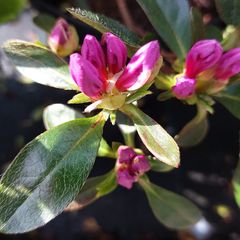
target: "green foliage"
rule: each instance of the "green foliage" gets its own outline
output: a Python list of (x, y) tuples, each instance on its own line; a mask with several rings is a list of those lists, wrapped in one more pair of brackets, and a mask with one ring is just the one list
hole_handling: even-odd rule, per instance
[(108, 173), (107, 174), (91, 178), (88, 179), (80, 192), (73, 202), (68, 206), (66, 210), (74, 211), (79, 210), (83, 208), (97, 200), (101, 197), (106, 195), (113, 191), (117, 187), (116, 176), (115, 172), (113, 171), (112, 171)]
[(68, 122), (51, 129), (40, 135), (24, 147), (4, 174), (0, 183), (0, 230), (4, 233), (22, 233), (39, 227), (45, 224), (62, 212), (67, 205), (76, 197), (87, 178), (93, 166), (102, 135), (102, 131), (105, 121), (101, 113), (93, 118), (78, 119)]
[(228, 109), (228, 111), (232, 113), (236, 118), (240, 119), (240, 84), (239, 82), (228, 86), (227, 88), (216, 95), (214, 97), (217, 101), (221, 103), (224, 107)]
[(78, 90), (78, 87), (72, 79), (69, 72), (68, 64), (62, 59), (58, 57), (49, 50), (36, 44), (23, 41), (14, 41), (16, 40), (7, 42), (3, 45), (3, 49), (22, 76), (35, 82), (45, 85), (57, 88), (68, 90)]
[(240, 161), (239, 161), (237, 166), (234, 172), (233, 178), (232, 180), (233, 186), (234, 196), (237, 203), (240, 208)]
[(78, 104), (91, 102), (91, 100), (88, 96), (83, 93), (78, 93), (80, 94), (75, 95), (73, 98), (68, 101), (68, 104)]
[(208, 131), (208, 127), (207, 112), (205, 108), (201, 105), (197, 105), (197, 113), (195, 117), (183, 127), (179, 133), (174, 137), (176, 141), (180, 147), (190, 147), (194, 146), (198, 144), (203, 140), (206, 135)]
[(215, 0), (216, 7), (219, 14), (223, 21), (227, 24), (231, 24), (237, 26), (239, 26), (240, 24), (240, 0)]
[(133, 122), (141, 139), (150, 152), (158, 159), (163, 162), (172, 166), (177, 167), (179, 164), (180, 158), (179, 149), (176, 143), (172, 137), (156, 122), (151, 118), (144, 113), (139, 109), (133, 105), (124, 105), (120, 110), (128, 116)]
[(149, 180), (142, 178), (139, 183), (143, 188), (146, 194), (151, 208), (155, 216), (161, 223), (170, 228), (179, 229), (184, 229), (189, 227), (197, 222), (201, 218), (201, 214), (199, 210), (192, 202), (185, 198), (179, 195), (162, 188), (150, 182)]
[(27, 2), (27, 0), (10, 0), (4, 1), (6, 0), (1, 0), (0, 3), (0, 24), (4, 23), (8, 21), (13, 20), (17, 17), (24, 8)]
[(189, 50), (191, 43), (191, 29), (189, 7), (187, 0), (173, 0), (169, 1), (163, 0), (137, 0), (137, 1), (143, 9), (153, 26), (158, 33), (169, 47), (180, 59), (184, 59), (188, 50)]

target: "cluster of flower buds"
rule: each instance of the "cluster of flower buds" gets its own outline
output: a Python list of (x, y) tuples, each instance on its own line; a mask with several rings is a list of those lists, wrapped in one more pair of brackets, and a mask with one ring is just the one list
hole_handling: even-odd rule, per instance
[(120, 108), (125, 102), (126, 96), (130, 93), (135, 91), (142, 87), (146, 84), (150, 84), (158, 72), (161, 66), (162, 60), (160, 53), (160, 49), (158, 41), (152, 41), (141, 47), (134, 55), (126, 66), (127, 58), (127, 48), (121, 39), (110, 33), (104, 33), (100, 43), (93, 35), (86, 35), (81, 48), (81, 53), (75, 53), (70, 56), (70, 72), (73, 79), (79, 87), (81, 92), (90, 97), (93, 102), (85, 111), (90, 111), (96, 108), (103, 108), (113, 110)]
[(231, 50), (223, 54), (223, 50), (219, 42), (215, 40), (201, 40), (194, 44), (190, 50), (187, 56), (185, 66), (185, 72), (181, 75), (176, 76), (176, 83), (174, 87), (173, 85), (172, 91), (177, 98), (182, 99), (186, 99), (191, 97), (195, 92), (200, 93), (215, 93), (221, 90), (228, 83), (230, 78), (240, 72), (240, 48), (231, 49)]
[(150, 170), (150, 165), (148, 160), (146, 156), (137, 154), (131, 147), (125, 146), (120, 146), (118, 149), (118, 156), (116, 165), (117, 181), (118, 184), (128, 189), (132, 189), (133, 183), (138, 181), (139, 177), (143, 175), (146, 172)]
[(56, 23), (51, 32), (48, 39), (48, 43), (51, 50), (57, 55), (61, 57), (65, 57), (68, 56), (78, 49), (79, 45), (79, 39), (78, 34), (74, 26), (68, 24), (64, 19), (61, 18), (56, 21)]

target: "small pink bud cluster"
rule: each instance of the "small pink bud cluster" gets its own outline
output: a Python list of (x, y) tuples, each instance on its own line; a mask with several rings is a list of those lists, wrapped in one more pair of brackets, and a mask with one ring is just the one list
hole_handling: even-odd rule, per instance
[(76, 30), (74, 26), (68, 24), (64, 19), (60, 18), (61, 19), (58, 19), (49, 36), (48, 41), (49, 46), (54, 53), (61, 57), (65, 57), (68, 56), (74, 52), (79, 46), (79, 38)]
[(102, 98), (108, 95), (112, 95), (119, 93), (137, 90), (147, 83), (149, 83), (158, 72), (160, 68), (161, 63), (160, 49), (158, 41), (152, 41), (140, 48), (134, 55), (126, 67), (127, 57), (127, 48), (121, 39), (110, 33), (105, 33), (102, 37), (101, 43), (92, 35), (86, 35), (81, 49), (81, 53), (75, 53), (70, 56), (70, 73), (82, 92), (94, 101)]
[(180, 77), (176, 77), (176, 85), (171, 89), (177, 98), (182, 99), (186, 99), (192, 96), (196, 92), (197, 88), (198, 79), (204, 74), (210, 76), (205, 76), (209, 81), (212, 79), (217, 82), (225, 83), (225, 86), (228, 82), (229, 78), (240, 72), (240, 48), (236, 48), (224, 53), (222, 48), (219, 42), (215, 40), (201, 40), (194, 44), (190, 50), (187, 56), (185, 66), (185, 73)]
[(146, 156), (142, 155), (138, 155), (131, 147), (125, 146), (120, 146), (118, 149), (118, 156), (116, 168), (117, 170), (117, 180), (118, 184), (128, 189), (132, 189), (133, 183), (138, 181), (138, 178), (146, 172), (150, 170), (150, 165), (148, 160)]

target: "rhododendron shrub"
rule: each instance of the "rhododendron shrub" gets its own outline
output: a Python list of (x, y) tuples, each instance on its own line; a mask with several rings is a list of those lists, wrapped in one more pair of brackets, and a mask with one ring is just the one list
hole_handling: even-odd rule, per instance
[[(119, 186), (127, 191), (138, 185), (145, 193), (151, 208), (157, 220), (169, 228), (184, 229), (196, 223), (201, 217), (201, 212), (190, 200), (152, 183), (148, 175), (151, 170), (160, 173), (181, 167), (179, 147), (189, 147), (200, 143), (204, 138), (208, 129), (207, 116), (214, 113), (214, 104), (217, 100), (239, 119), (240, 117), (240, 100), (238, 75), (240, 71), (240, 47), (226, 36), (224, 44), (213, 38), (209, 39), (199, 35), (192, 27), (197, 25), (203, 19), (190, 17), (190, 7), (186, 0), (165, 1), (161, 0), (151, 1), (137, 0), (149, 19), (159, 36), (141, 38), (113, 19), (81, 9), (66, 9), (73, 17), (91, 26), (101, 33), (99, 41), (94, 35), (86, 34), (80, 38), (75, 27), (62, 18), (56, 20), (55, 24), (48, 33), (48, 44), (27, 42), (19, 40), (8, 41), (3, 46), (4, 51), (22, 76), (40, 84), (65, 90), (73, 90), (71, 99), (67, 103), (80, 106), (81, 112), (63, 104), (53, 104), (44, 109), (43, 118), (46, 131), (34, 139), (22, 149), (2, 176), (0, 184), (0, 230), (4, 233), (22, 233), (41, 227), (65, 210), (79, 210), (111, 192)], [(158, 123), (140, 109), (139, 100), (152, 93), (152, 91), (159, 94), (156, 100), (164, 101), (170, 98), (176, 98), (184, 104), (196, 105), (197, 115), (183, 127), (177, 136), (173, 137)], [(110, 158), (115, 161), (114, 167), (102, 176), (88, 177), (97, 158)], [(109, 143), (103, 137), (104, 127), (107, 121), (120, 128), (124, 141)], [(167, 59), (168, 54), (161, 54), (160, 41), (167, 45), (174, 56), (174, 60)], [(237, 170), (234, 178), (235, 196), (239, 196), (239, 170)], [(136, 145), (136, 132), (143, 145)]]

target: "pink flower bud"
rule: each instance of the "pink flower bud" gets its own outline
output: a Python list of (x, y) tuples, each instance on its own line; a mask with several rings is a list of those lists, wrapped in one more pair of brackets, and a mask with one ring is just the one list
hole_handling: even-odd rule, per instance
[(194, 78), (200, 73), (214, 66), (220, 60), (223, 51), (221, 46), (219, 42), (215, 40), (201, 40), (194, 44), (187, 56), (186, 63), (186, 74), (185, 72), (186, 77), (190, 78)]
[(195, 92), (196, 81), (197, 80), (182, 76), (181, 77), (177, 77), (177, 81), (175, 86), (171, 88), (173, 89), (172, 90), (175, 95), (178, 99), (186, 99), (192, 96)]
[(136, 176), (131, 174), (128, 169), (124, 168), (119, 168), (117, 172), (117, 183), (122, 186), (128, 189), (131, 189), (132, 188), (134, 181), (135, 183), (137, 179)]
[(130, 147), (126, 146), (120, 146), (118, 149), (118, 160), (116, 160), (120, 163), (130, 163), (130, 162), (136, 155), (135, 151)]
[(48, 38), (48, 43), (52, 51), (59, 56), (64, 57), (68, 56), (72, 53), (78, 48), (79, 44), (79, 38), (76, 30), (73, 26), (68, 24), (65, 20), (61, 18), (62, 19), (58, 19)]
[(102, 48), (100, 44), (96, 38), (94, 36), (90, 35), (86, 35), (84, 39), (84, 41), (81, 48), (81, 53), (82, 57), (92, 63), (99, 72), (101, 77), (105, 79), (107, 78), (106, 65), (105, 60), (105, 56)]
[[(151, 74), (157, 74), (160, 68), (160, 64), (159, 63), (161, 59), (160, 52), (160, 47), (158, 41), (151, 41), (143, 46), (136, 52), (119, 78), (116, 83), (116, 88), (120, 91), (134, 91), (140, 88), (146, 84), (149, 80), (153, 79), (154, 76)], [(156, 68), (157, 65), (157, 70)]]
[(88, 96), (93, 99), (98, 99), (101, 95), (106, 89), (106, 80), (102, 79), (99, 73), (92, 63), (83, 58), (80, 54), (76, 53), (70, 56), (70, 61), (69, 66), (71, 75), (74, 80), (79, 87), (81, 91), (82, 92)]
[(105, 33), (102, 37), (102, 41), (103, 47), (105, 51), (106, 57), (109, 73), (115, 74), (119, 72), (125, 67), (127, 59), (127, 50), (126, 46), (121, 39), (114, 35), (108, 32), (109, 33)]
[(151, 168), (148, 160), (146, 156), (142, 155), (137, 155), (133, 160), (132, 165), (132, 169), (134, 172), (138, 172), (139, 175), (141, 175), (146, 172), (150, 170), (150, 168)]
[(225, 81), (227, 80), (231, 77), (240, 72), (240, 48), (234, 48), (236, 49), (232, 49), (225, 53), (221, 58), (215, 72), (215, 78), (219, 80)]

